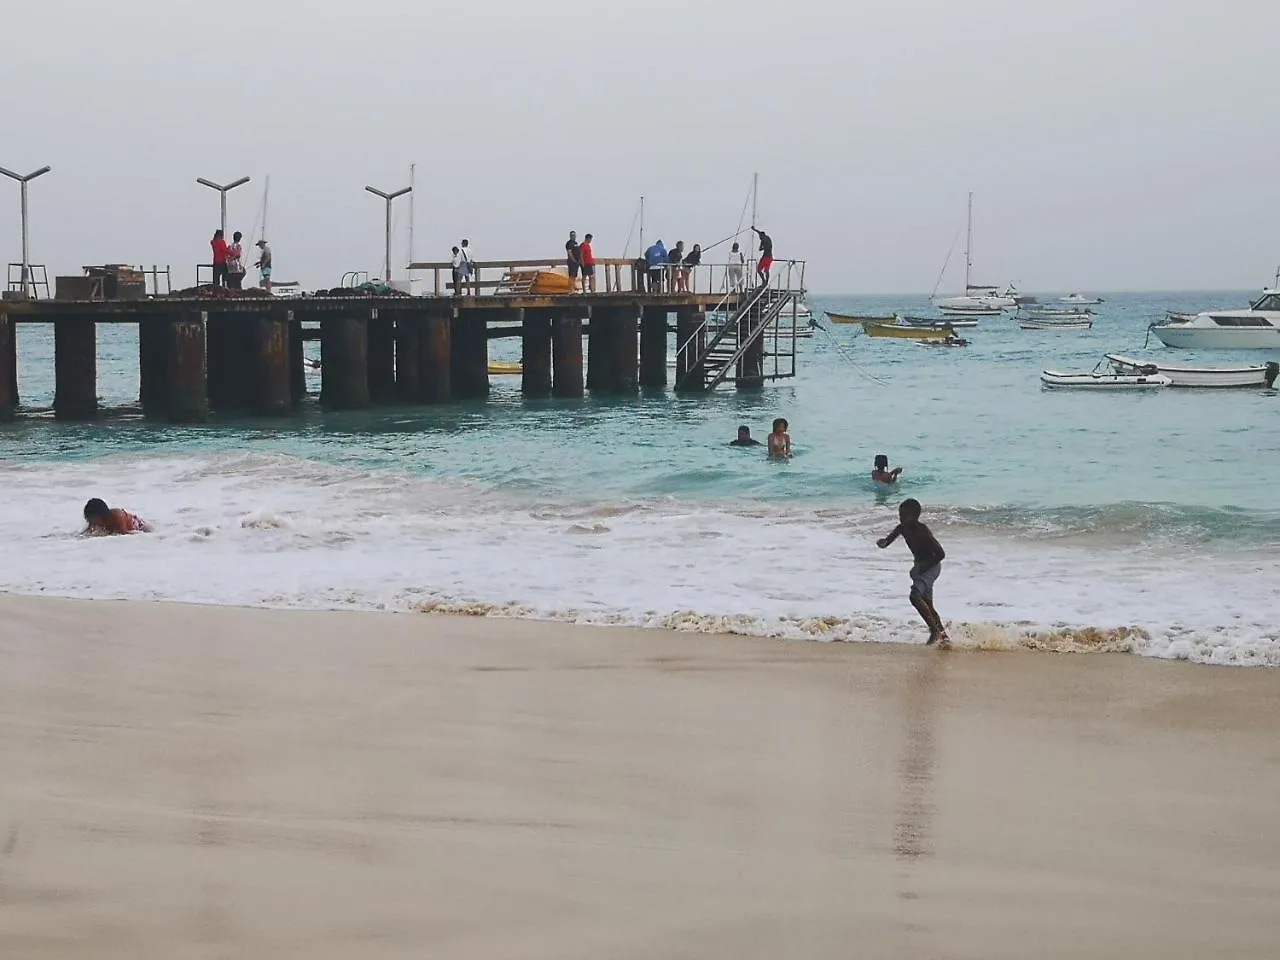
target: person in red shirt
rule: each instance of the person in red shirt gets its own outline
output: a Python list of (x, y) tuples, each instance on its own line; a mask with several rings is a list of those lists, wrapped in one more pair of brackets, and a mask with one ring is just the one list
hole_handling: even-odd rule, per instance
[(596, 291), (595, 267), (596, 263), (592, 246), (593, 234), (587, 233), (580, 247), (580, 254), (583, 290), (584, 294), (589, 291), (593, 295)]
[(213, 262), (213, 287), (224, 287), (227, 283), (227, 268), (229, 256), (229, 248), (224, 238), (223, 230), (217, 229), (214, 234), (211, 242)]

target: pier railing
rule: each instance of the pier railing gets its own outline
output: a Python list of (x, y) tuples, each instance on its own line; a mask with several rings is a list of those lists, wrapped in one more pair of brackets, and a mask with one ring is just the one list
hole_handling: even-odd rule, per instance
[[(629, 292), (710, 295), (739, 292), (757, 286), (755, 263), (705, 263), (695, 266), (667, 263), (652, 268), (641, 258), (598, 258), (596, 262), (596, 292), (614, 294)], [(470, 277), (461, 281), (459, 294), (463, 296), (496, 296), (521, 292), (512, 279), (539, 273), (555, 274), (567, 280), (568, 268), (563, 258), (478, 261), (472, 262)], [(451, 262), (415, 262), (408, 264), (409, 274), (430, 273), (428, 293), (435, 296), (448, 296), (455, 293)], [(786, 288), (803, 289), (804, 261), (775, 260), (772, 276), (775, 283), (780, 279)], [(576, 282), (576, 290), (583, 289), (580, 275)]]

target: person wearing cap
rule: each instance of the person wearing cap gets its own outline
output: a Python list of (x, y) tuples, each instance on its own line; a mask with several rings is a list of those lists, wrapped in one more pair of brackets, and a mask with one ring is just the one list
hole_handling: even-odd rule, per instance
[(272, 264), (272, 251), (265, 239), (261, 239), (255, 243), (259, 250), (259, 258), (254, 264), (260, 271), (260, 287), (269, 292), (271, 288)]

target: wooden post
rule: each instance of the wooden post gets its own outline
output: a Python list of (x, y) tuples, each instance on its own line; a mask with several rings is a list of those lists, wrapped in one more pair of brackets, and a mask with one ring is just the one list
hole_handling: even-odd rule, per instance
[[(735, 372), (736, 388), (741, 389), (759, 389), (764, 387), (763, 365), (764, 361), (764, 343), (765, 335), (761, 335), (757, 340), (748, 347), (737, 362)], [(743, 342), (749, 334), (751, 323), (746, 317), (738, 320), (738, 343)]]
[(606, 391), (615, 390), (614, 375), (615, 350), (613, 343), (617, 328), (615, 320), (615, 308), (603, 305), (595, 305), (590, 308), (591, 315), (587, 338), (588, 350), (586, 384), (588, 389), (594, 391)]
[(139, 363), (140, 381), (139, 400), (145, 416), (167, 419), (168, 413), (167, 395), (168, 359), (168, 319), (161, 317), (145, 317), (139, 321)]
[(305, 400), (307, 395), (306, 376), (306, 362), (302, 321), (292, 310), (286, 313), (289, 342), (289, 376), (291, 401), (296, 405)]
[(664, 387), (668, 380), (667, 367), (668, 319), (668, 309), (664, 306), (646, 306), (643, 310), (641, 321), (640, 340), (640, 375), (639, 382), (642, 387)]
[(391, 316), (381, 317), (375, 308), (368, 322), (368, 379), (370, 399), (375, 404), (394, 403), (396, 393), (395, 378), (395, 341), (394, 320)]
[(522, 394), (528, 397), (546, 397), (552, 394), (552, 351), (551, 328), (553, 317), (559, 318), (559, 310), (527, 309), (523, 312), (522, 329)]
[(202, 422), (207, 419), (209, 409), (206, 378), (206, 314), (201, 311), (191, 311), (166, 324), (168, 371), (166, 378), (168, 418), (173, 422), (183, 423)]
[(55, 320), (55, 389), (54, 410), (56, 418), (62, 420), (92, 420), (98, 416), (96, 385), (96, 324), (92, 317), (74, 317)]
[(419, 399), (420, 388), (419, 365), (422, 322), (418, 315), (407, 311), (399, 311), (394, 319), (395, 333), (395, 388), (397, 400), (403, 403), (416, 403)]
[(421, 320), (418, 357), (419, 401), (427, 403), (441, 403), (450, 401), (453, 396), (452, 366), (453, 362), (453, 311), (448, 308), (437, 308)]
[(320, 400), (322, 406), (333, 410), (362, 409), (370, 406), (368, 371), (368, 320), (364, 317), (347, 316), (327, 318), (322, 321), (322, 388)]
[(14, 416), (18, 403), (15, 323), (8, 313), (0, 311), (0, 420), (8, 420)]
[(451, 370), (454, 395), (460, 398), (486, 398), (489, 390), (487, 325), (489, 318), (495, 311), (484, 309), (472, 309), (457, 314), (453, 325)]
[(584, 395), (581, 308), (570, 307), (556, 315), (552, 321), (553, 380), (552, 391), (555, 397), (578, 398)]
[(250, 408), (254, 414), (265, 416), (280, 416), (288, 414), (292, 408), (292, 397), (289, 346), (289, 321), (286, 314), (247, 318), (253, 346), (250, 389)]
[(684, 306), (677, 309), (677, 346), (676, 389), (685, 392), (702, 392), (705, 388), (705, 365), (694, 362), (700, 357), (706, 341), (705, 322), (705, 313), (698, 307)]
[(614, 330), (610, 338), (613, 349), (612, 375), (614, 384), (613, 388), (621, 392), (634, 392), (638, 382), (638, 329), (640, 317), (640, 307), (636, 304), (629, 304), (616, 309), (613, 321)]

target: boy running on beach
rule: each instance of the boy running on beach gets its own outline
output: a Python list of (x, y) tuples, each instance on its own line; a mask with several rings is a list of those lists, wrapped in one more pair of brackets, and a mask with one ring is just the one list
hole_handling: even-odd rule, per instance
[(927, 644), (937, 643), (943, 648), (951, 645), (940, 617), (933, 605), (933, 586), (941, 571), (941, 565), (946, 553), (927, 526), (920, 521), (922, 507), (916, 499), (910, 498), (901, 503), (899, 509), (900, 522), (889, 535), (876, 541), (880, 548), (886, 548), (901, 534), (911, 551), (915, 561), (910, 573), (912, 584), (909, 600), (931, 630)]

